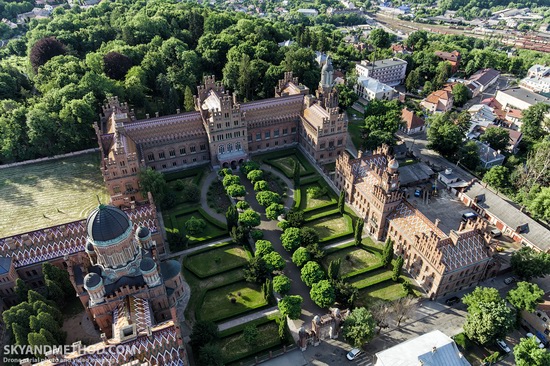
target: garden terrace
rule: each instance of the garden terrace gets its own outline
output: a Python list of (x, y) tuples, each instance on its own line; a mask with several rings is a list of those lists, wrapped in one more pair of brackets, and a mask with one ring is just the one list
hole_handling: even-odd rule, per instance
[(404, 297), (408, 294), (403, 290), (402, 282), (395, 282), (390, 279), (367, 287), (359, 291), (359, 295), (355, 305), (359, 307), (362, 306), (368, 306), (377, 300), (381, 300), (392, 301), (402, 297)]
[(190, 244), (196, 244), (222, 237), (227, 235), (227, 225), (218, 221), (207, 214), (202, 208), (195, 206), (188, 207), (186, 208), (174, 209), (167, 211), (164, 215), (165, 227), (171, 229), (175, 228), (185, 235), (185, 223), (192, 217), (203, 219), (206, 224), (205, 229), (200, 234), (188, 235)]
[[(322, 181), (320, 180), (313, 183), (307, 184), (302, 184), (300, 187), (299, 201), (297, 198), (295, 202), (295, 207), (305, 212), (317, 210), (322, 209), (332, 209), (336, 208), (337, 202), (337, 197), (333, 193), (331, 189)], [(320, 190), (324, 190), (326, 193), (316, 198), (308, 196), (307, 192), (309, 188), (315, 188)]]
[(209, 207), (214, 210), (218, 213), (225, 213), (231, 204), (231, 202), (221, 181), (216, 179), (212, 183), (208, 188), (207, 197), (207, 203)]
[(251, 253), (241, 247), (234, 244), (231, 244), (196, 254), (194, 253), (188, 256), (184, 262), (185, 267), (191, 271), (198, 277), (202, 279), (211, 276), (237, 268), (243, 267), (251, 256)]
[(299, 164), (300, 168), (300, 176), (304, 177), (316, 174), (316, 170), (303, 155), (298, 149), (288, 149), (254, 155), (252, 159), (258, 162), (266, 164), (271, 166), (283, 173), (288, 179), (293, 179), (294, 175), (294, 170), (295, 164)]
[[(289, 345), (294, 342), (287, 330), (285, 339), (281, 340), (278, 334), (278, 325), (275, 319), (279, 315), (277, 314), (262, 318), (231, 328), (220, 333), (220, 338), (217, 342), (221, 349), (224, 357), (223, 361), (226, 364), (234, 363), (236, 365), (241, 364), (236, 362), (245, 359), (252, 358), (260, 353), (280, 348), (284, 345)], [(243, 329), (250, 325), (256, 325), (258, 333), (257, 343), (253, 346), (249, 345), (245, 340), (243, 334)]]
[[(244, 281), (240, 281), (216, 288), (207, 290), (204, 295), (201, 303), (196, 311), (197, 319), (217, 322), (245, 314), (254, 310), (262, 308), (268, 305), (263, 293), (258, 285), (248, 283)], [(231, 299), (235, 299), (234, 303)]]
[[(197, 197), (197, 201), (193, 203), (186, 202), (182, 196), (182, 192), (178, 191), (176, 187), (178, 181), (182, 181), (182, 182), (196, 185), (201, 190), (200, 182), (204, 174), (205, 168), (201, 167), (175, 172), (165, 173), (164, 176), (167, 183), (167, 189), (170, 191), (175, 193), (176, 200), (175, 200), (173, 209), (177, 210), (178, 209), (186, 207), (189, 207), (189, 205), (198, 205), (197, 203), (200, 197), (201, 196)], [(181, 205), (185, 207), (177, 207)]]
[(349, 277), (373, 267), (375, 268), (379, 268), (381, 264), (381, 260), (380, 256), (362, 248), (354, 246), (350, 246), (330, 253), (325, 256), (322, 261), (323, 266), (327, 269), (331, 261), (340, 259), (341, 262), (339, 274), (340, 277)]
[(109, 202), (109, 197), (106, 191), (99, 166), (101, 156), (97, 151), (77, 156), (37, 163), (26, 164), (8, 168), (0, 169), (0, 195), (4, 214), (0, 216), (0, 238), (63, 224), (85, 218), (98, 204), (98, 196), (101, 202)]
[(324, 245), (337, 239), (342, 239), (353, 235), (353, 219), (347, 212), (342, 215), (336, 210), (333, 211), (321, 212), (306, 219), (306, 223), (305, 226), (315, 229), (319, 235), (320, 241), (319, 239), (320, 244)]

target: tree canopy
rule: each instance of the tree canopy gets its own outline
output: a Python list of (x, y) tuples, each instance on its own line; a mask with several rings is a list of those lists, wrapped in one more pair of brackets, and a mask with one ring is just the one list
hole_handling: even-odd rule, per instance
[(513, 352), (515, 361), (517, 366), (544, 366), (550, 364), (550, 353), (545, 349), (540, 349), (534, 336), (529, 338), (521, 338), (519, 344), (514, 347)]
[(537, 252), (533, 249), (529, 247), (523, 247), (519, 250), (518, 250), (512, 254), (511, 262), (511, 266), (514, 272), (521, 278), (525, 280), (529, 280), (535, 277), (540, 277), (550, 273), (550, 254), (543, 252)]
[(541, 300), (545, 292), (536, 284), (531, 283), (527, 282), (518, 282), (516, 288), (509, 291), (507, 295), (507, 300), (519, 310), (524, 310), (528, 312), (534, 312), (538, 304)]
[(370, 311), (363, 307), (353, 309), (350, 315), (344, 320), (343, 327), (343, 337), (355, 347), (361, 347), (366, 343), (372, 339), (375, 333), (375, 329), (376, 323)]

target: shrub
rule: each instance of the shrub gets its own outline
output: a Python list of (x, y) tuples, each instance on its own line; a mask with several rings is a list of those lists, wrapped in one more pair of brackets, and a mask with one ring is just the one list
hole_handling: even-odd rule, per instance
[(264, 234), (262, 230), (256, 229), (254, 230), (252, 230), (250, 234), (253, 240), (256, 241), (261, 240), (263, 238)]
[(247, 175), (247, 179), (248, 179), (253, 183), (260, 181), (263, 177), (263, 171), (261, 170), (257, 169), (250, 171)]
[(161, 205), (163, 209), (170, 209), (174, 207), (176, 205), (177, 201), (177, 197), (176, 193), (172, 191), (168, 191), (163, 196)]
[(305, 221), (304, 215), (302, 211), (301, 211), (292, 210), (287, 213), (286, 218), (286, 219), (291, 227), (298, 227), (296, 228), (302, 227)]
[(177, 191), (182, 191), (185, 187), (185, 182), (183, 180), (179, 179), (175, 182), (174, 187), (174, 189)]
[(229, 168), (224, 168), (218, 171), (218, 175), (221, 177), (225, 177), (226, 175), (230, 175), (232, 174), (232, 170)]
[(269, 186), (268, 182), (264, 180), (261, 180), (254, 183), (254, 189), (256, 192), (265, 191), (269, 190)]
[(292, 252), (297, 249), (300, 245), (300, 230), (297, 228), (291, 228), (293, 227), (286, 229), (282, 235), (281, 236), (281, 241), (283, 246), (287, 251)]
[(245, 210), (249, 208), (250, 206), (248, 202), (244, 201), (240, 201), (236, 203), (236, 207), (241, 210)]
[(318, 263), (313, 261), (310, 261), (305, 264), (301, 270), (301, 278), (304, 283), (309, 287), (318, 282), (326, 278), (324, 271)]
[(241, 172), (245, 175), (247, 175), (250, 171), (259, 169), (260, 168), (260, 164), (258, 163), (253, 161), (249, 161), (242, 164), (240, 168)]
[(301, 267), (310, 260), (311, 256), (307, 249), (303, 247), (299, 247), (301, 248), (296, 249), (292, 256), (292, 262), (298, 266), (299, 267)]
[(307, 188), (307, 196), (308, 198), (312, 198), (314, 199), (319, 198), (325, 195), (326, 195), (327, 191), (326, 188), (317, 186), (311, 186)]
[(240, 184), (240, 179), (238, 176), (227, 174), (229, 175), (225, 175), (222, 182), (224, 187), (228, 187), (232, 185), (236, 185)]
[(288, 222), (289, 221), (284, 220), (279, 222), (278, 221), (277, 226), (280, 228), (284, 231), (285, 230), (289, 228), (290, 226)]
[(255, 245), (256, 247), (256, 251), (255, 255), (258, 256), (262, 257), (269, 253), (274, 251), (273, 247), (271, 242), (267, 240), (258, 240)]
[(282, 295), (286, 295), (290, 290), (291, 286), (291, 279), (284, 275), (278, 275), (273, 278), (273, 284), (274, 290), (278, 293)]
[(239, 184), (233, 184), (228, 186), (227, 185), (226, 191), (229, 196), (234, 197), (241, 197), (245, 195), (246, 194), (246, 190), (244, 186)]
[(193, 216), (187, 220), (184, 225), (186, 232), (191, 235), (196, 235), (202, 233), (203, 231), (206, 227), (206, 223), (203, 219), (197, 218)]
[(280, 201), (280, 195), (274, 192), (270, 191), (262, 191), (256, 194), (256, 198), (259, 204), (265, 207), (267, 207), (274, 203), (279, 203)]
[(301, 245), (305, 247), (306, 247), (310, 245), (315, 244), (319, 242), (319, 236), (316, 230), (312, 228), (308, 227), (303, 227), (300, 229)]
[(278, 306), (280, 311), (283, 316), (287, 316), (291, 319), (298, 319), (301, 314), (301, 307), (303, 300), (302, 296), (296, 295), (291, 296), (285, 296), (279, 301)]
[(327, 280), (322, 280), (313, 284), (310, 293), (311, 298), (316, 304), (322, 308), (327, 308), (335, 303), (335, 291), (331, 283)]
[(274, 251), (271, 251), (263, 256), (263, 258), (269, 271), (271, 272), (276, 271), (281, 271), (286, 266), (286, 262), (285, 261), (280, 254)]
[(266, 217), (271, 220), (276, 220), (280, 214), (284, 213), (284, 207), (282, 204), (276, 203), (272, 203), (271, 205), (266, 208)]
[(184, 184), (182, 192), (182, 197), (185, 202), (199, 202), (200, 200), (200, 191), (199, 187), (195, 184), (188, 182), (184, 182)]

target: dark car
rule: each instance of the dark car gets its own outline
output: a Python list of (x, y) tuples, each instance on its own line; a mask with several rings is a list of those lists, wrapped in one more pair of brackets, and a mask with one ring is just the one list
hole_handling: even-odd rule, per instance
[(450, 306), (460, 302), (460, 298), (455, 296), (450, 298), (445, 301), (446, 305), (448, 305)]

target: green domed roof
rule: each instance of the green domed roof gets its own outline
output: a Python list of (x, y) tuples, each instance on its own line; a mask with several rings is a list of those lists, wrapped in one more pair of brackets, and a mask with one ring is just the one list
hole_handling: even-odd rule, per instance
[(118, 238), (127, 231), (130, 226), (130, 222), (126, 213), (116, 207), (105, 205), (101, 205), (93, 211), (88, 217), (87, 222), (87, 233), (89, 238), (94, 242), (99, 241), (106, 242)]

